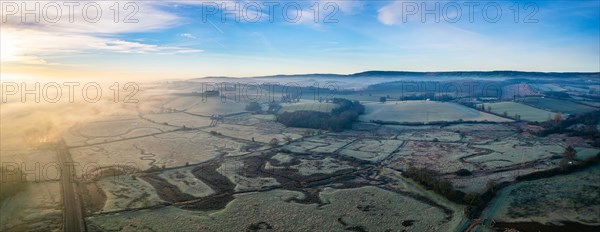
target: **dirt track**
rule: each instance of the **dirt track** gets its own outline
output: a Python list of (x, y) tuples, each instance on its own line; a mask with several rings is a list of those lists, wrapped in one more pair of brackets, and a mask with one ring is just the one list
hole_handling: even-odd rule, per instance
[(66, 146), (64, 142), (60, 142), (57, 147), (57, 154), (62, 167), (61, 185), (62, 189), (64, 210), (63, 217), (63, 231), (86, 231), (85, 224), (82, 213), (82, 209), (80, 199), (76, 191), (75, 180), (72, 166), (73, 162)]

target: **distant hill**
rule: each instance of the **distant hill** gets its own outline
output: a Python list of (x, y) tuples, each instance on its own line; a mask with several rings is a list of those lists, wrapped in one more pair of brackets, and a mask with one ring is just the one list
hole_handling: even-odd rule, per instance
[(418, 72), (396, 71), (367, 71), (365, 72), (352, 74), (349, 76), (358, 76), (362, 77), (369, 76), (474, 76), (487, 77), (485, 76), (494, 77), (521, 77), (525, 76), (530, 77), (591, 77), (599, 76), (600, 74), (599, 72), (534, 72), (512, 71), (462, 71), (440, 72)]
[[(547, 77), (554, 78), (600, 78), (600, 72), (535, 72), (513, 71), (460, 71), (438, 72), (424, 72), (402, 71), (367, 71), (363, 72), (345, 75), (343, 74), (298, 74), (286, 75), (256, 76), (250, 78), (347, 78), (370, 77), (417, 77), (421, 76), (426, 77), (477, 77), (483, 78), (487, 77), (494, 78), (513, 78), (518, 77), (541, 78)], [(214, 77), (195, 78), (197, 79), (216, 78), (231, 78), (229, 77)]]

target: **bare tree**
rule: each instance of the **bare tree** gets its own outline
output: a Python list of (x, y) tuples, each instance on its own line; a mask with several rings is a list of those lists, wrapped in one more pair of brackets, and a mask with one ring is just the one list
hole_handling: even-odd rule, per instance
[(563, 157), (559, 164), (561, 168), (567, 168), (572, 162), (575, 159), (577, 152), (572, 146), (568, 146), (565, 150), (562, 155)]

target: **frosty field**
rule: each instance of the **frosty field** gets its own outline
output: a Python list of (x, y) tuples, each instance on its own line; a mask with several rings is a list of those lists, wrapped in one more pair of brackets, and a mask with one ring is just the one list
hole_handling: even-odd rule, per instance
[(560, 112), (564, 114), (573, 114), (594, 111), (596, 108), (590, 106), (584, 105), (571, 101), (562, 100), (549, 98), (525, 98), (519, 100), (525, 104), (533, 106), (537, 108), (546, 110), (554, 112)]
[(5, 231), (25, 231), (58, 230), (61, 228), (62, 216), (62, 199), (59, 182), (43, 182), (41, 183), (30, 183), (22, 194), (14, 197), (1, 205), (2, 214), (0, 214), (0, 230)]
[(106, 201), (101, 212), (107, 212), (148, 207), (158, 204), (162, 202), (156, 193), (155, 189), (148, 183), (138, 178), (135, 178), (129, 175), (125, 175), (123, 176), (113, 176), (104, 178), (97, 182), (97, 186), (103, 191), (106, 197)]
[[(125, 230), (129, 228), (146, 228), (152, 230), (171, 230), (176, 228), (186, 230), (207, 230), (211, 231), (234, 230), (239, 231), (262, 226), (276, 230), (288, 228), (294, 228), (302, 230), (342, 230), (350, 228), (375, 228), (382, 230), (397, 228), (404, 228), (421, 231), (451, 231), (458, 226), (456, 221), (449, 222), (445, 219), (446, 215), (441, 209), (428, 205), (406, 196), (374, 187), (362, 187), (364, 188), (342, 190), (326, 189), (320, 194), (321, 200), (327, 204), (321, 206), (314, 204), (301, 204), (292, 202), (288, 200), (302, 198), (302, 194), (297, 192), (276, 190), (258, 193), (239, 194), (224, 210), (215, 212), (191, 212), (171, 207), (127, 213), (123, 215), (111, 215), (99, 216), (90, 218), (90, 227), (105, 230)], [(415, 210), (421, 212), (420, 216), (413, 214)], [(177, 223), (165, 223), (174, 219)], [(295, 212), (292, 216), (284, 212)], [(197, 223), (188, 223), (192, 221)], [(179, 226), (172, 227), (175, 224)]]
[(215, 137), (203, 132), (182, 131), (158, 135), (91, 146), (71, 149), (71, 152), (74, 160), (83, 164), (92, 164), (101, 167), (108, 167), (118, 165), (128, 165), (139, 170), (146, 170), (154, 166), (159, 167), (165, 166), (170, 167), (182, 166), (186, 163), (197, 163), (209, 160), (224, 155), (234, 156), (246, 153), (240, 149), (245, 144), (234, 141)]
[(311, 101), (309, 101), (303, 102), (302, 101), (298, 103), (292, 103), (284, 104), (280, 110), (279, 112), (285, 112), (302, 111), (300, 110), (309, 111), (315, 111), (328, 113), (332, 110), (336, 108), (337, 108), (338, 105), (333, 103), (322, 103)]
[(158, 176), (164, 179), (169, 183), (177, 187), (180, 191), (184, 193), (189, 194), (195, 197), (202, 197), (210, 195), (216, 193), (209, 186), (196, 178), (191, 171), (193, 168), (184, 168), (180, 169), (174, 169), (162, 172)]
[(551, 178), (520, 183), (502, 190), (499, 197), (492, 204), (498, 207), (493, 207), (494, 210), (487, 213), (497, 221), (508, 222), (531, 221), (542, 223), (560, 224), (565, 221), (575, 221), (583, 224), (592, 225), (600, 225), (600, 208), (598, 204), (600, 200), (600, 186), (598, 185), (599, 167), (595, 166), (568, 176), (559, 176)]
[[(338, 106), (327, 99), (320, 102), (304, 97), (298, 102), (294, 99), (275, 99), (271, 102), (259, 102), (263, 111), (246, 111), (248, 100), (222, 102), (218, 95), (203, 99), (198, 82), (170, 82), (163, 85), (176, 88), (159, 96), (160, 83), (143, 95), (147, 101), (132, 105), (119, 104), (109, 111), (96, 110), (100, 116), (68, 123), (54, 140), (55, 130), (29, 131), (26, 137), (17, 136), (8, 141), (23, 140), (36, 145), (26, 149), (11, 145), (1, 153), (4, 169), (23, 164), (28, 188), (0, 204), (3, 231), (44, 230), (62, 230), (63, 218), (74, 214), (68, 206), (79, 206), (87, 231), (413, 231), (464, 231), (473, 227), (480, 231), (530, 227), (542, 231), (547, 225), (566, 229), (569, 225), (599, 227), (597, 195), (598, 169), (597, 158), (600, 151), (593, 129), (599, 123), (595, 114), (563, 115), (562, 121), (534, 123), (528, 121), (545, 121), (560, 102), (546, 102), (545, 110), (514, 102), (505, 102), (492, 98), (474, 98), (442, 101), (398, 100), (391, 96), (385, 103), (375, 102), (383, 94), (392, 92), (345, 94), (372, 100), (363, 102), (366, 112), (358, 117), (359, 105), (340, 107), (344, 112), (331, 111)], [(292, 120), (322, 120), (328, 123), (347, 122), (341, 131), (318, 127), (289, 127), (277, 121), (283, 112), (292, 116), (296, 111), (309, 111)], [(43, 165), (72, 160), (76, 163), (75, 178), (71, 185), (59, 181), (57, 170)], [(519, 83), (518, 88), (530, 97), (541, 95)], [(73, 187), (74, 200), (60, 192)], [(524, 121), (507, 119), (518, 113)], [(535, 129), (552, 131), (548, 135), (536, 133)], [(484, 102), (484, 111), (476, 110), (478, 102)], [(276, 109), (281, 106), (279, 111), (267, 111), (269, 105)], [(569, 146), (577, 152), (571, 157)], [(37, 179), (38, 170), (45, 173)], [(510, 88), (517, 84), (506, 81)], [(493, 113), (486, 113), (488, 105)]]
[(401, 101), (397, 102), (388, 102), (384, 103), (374, 102), (365, 103), (366, 109), (366, 114), (361, 117), (361, 121), (369, 122), (375, 120), (390, 122), (411, 123), (418, 122), (424, 123), (444, 121), (479, 121), (502, 122), (507, 122), (511, 120), (478, 111), (467, 107), (452, 103), (429, 101)]
[(546, 121), (554, 117), (555, 113), (539, 109), (533, 107), (518, 103), (512, 102), (501, 102), (497, 103), (489, 103), (483, 104), (486, 111), (488, 107), (491, 107), (491, 111), (497, 114), (504, 114), (505, 111), (509, 117), (515, 117), (516, 114), (520, 115), (521, 120), (532, 121), (536, 121), (540, 122), (542, 121)]

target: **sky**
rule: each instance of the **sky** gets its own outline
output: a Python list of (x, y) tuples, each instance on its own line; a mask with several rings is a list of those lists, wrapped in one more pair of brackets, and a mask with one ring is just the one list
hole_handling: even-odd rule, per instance
[(1, 46), (0, 72), (2, 80), (17, 79), (97, 78), (182, 79), (210, 76), (242, 77), (279, 74), (332, 73), (347, 74), (372, 70), (432, 71), (471, 71), (508, 70), (558, 72), (600, 72), (600, 0), (566, 1), (386, 1), (319, 0), (249, 1), (234, 0), (222, 1), (148, 1), (138, 2), (98, 1), (80, 1), (77, 5), (56, 1), (2, 1)]

